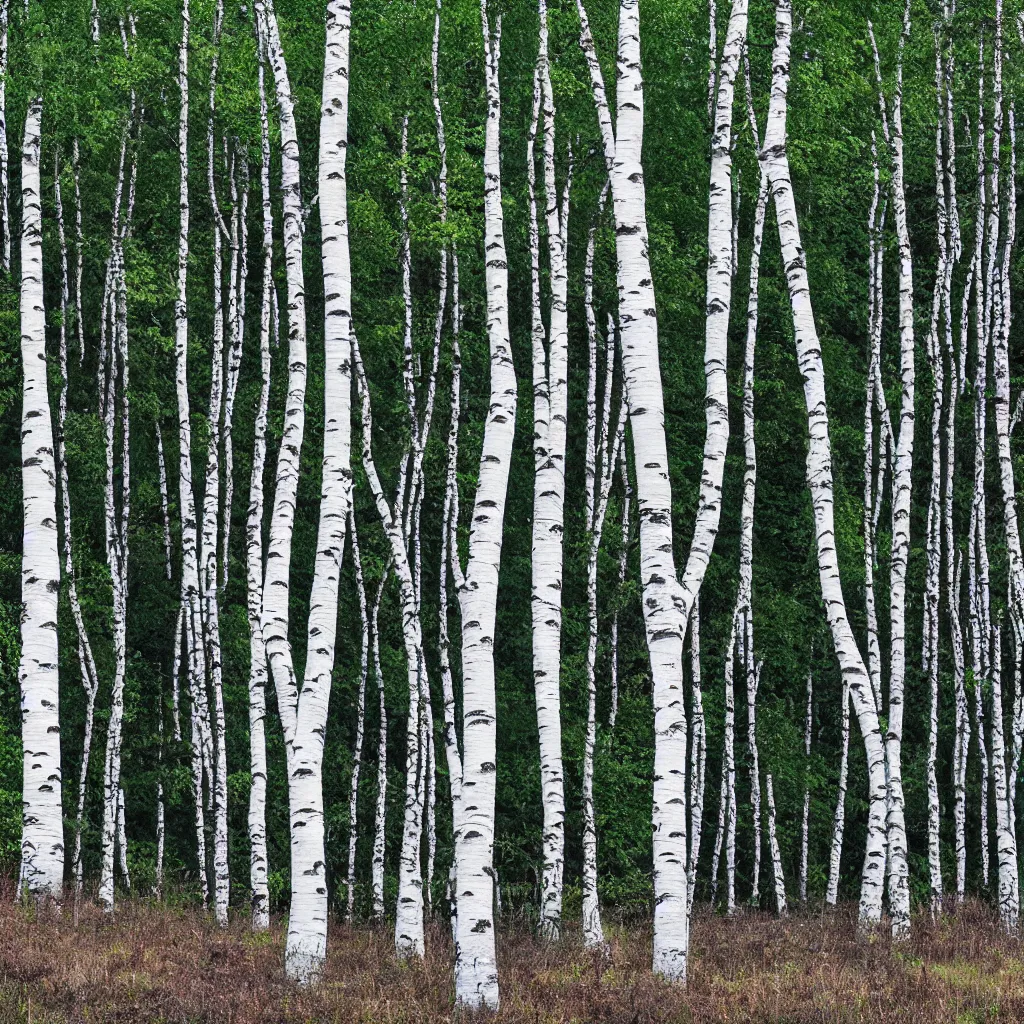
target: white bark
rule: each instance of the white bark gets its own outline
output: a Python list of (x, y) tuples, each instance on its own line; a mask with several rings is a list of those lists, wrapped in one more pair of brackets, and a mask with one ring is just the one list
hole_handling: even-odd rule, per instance
[(1001, 631), (994, 627), (991, 678), (991, 694), (992, 706), (990, 727), (996, 822), (996, 838), (998, 873), (998, 904), (1001, 924), (1011, 934), (1016, 934), (1018, 926), (1020, 905), (1016, 832), (1012, 812), (1012, 801), (1009, 794), (1007, 765), (1004, 735), (1001, 678)]
[(830, 852), (830, 866), (825, 901), (827, 905), (834, 907), (837, 903), (842, 851), (845, 827), (845, 799), (847, 790), (850, 725), (850, 704), (849, 681), (844, 677), (842, 688), (842, 734), (837, 801), (833, 821), (833, 828)]
[(738, 611), (734, 608), (724, 667), (724, 710), (723, 747), (718, 819), (711, 870), (712, 886), (712, 902), (717, 897), (718, 871), (723, 842), (726, 854), (726, 913), (731, 916), (736, 912), (735, 887), (736, 832), (737, 812), (735, 780), (735, 715), (734, 674), (739, 616)]
[(671, 488), (668, 471), (653, 281), (648, 253), (644, 182), (641, 158), (644, 112), (640, 57), (639, 5), (635, 0), (622, 0), (620, 6), (615, 125), (613, 129), (602, 73), (582, 0), (576, 0), (581, 22), (581, 43), (589, 70), (611, 183), (615, 211), (621, 346), (636, 468), (645, 623), (652, 668), (655, 714), (654, 809), (653, 813), (655, 906), (653, 970), (670, 980), (685, 981), (689, 939), (689, 903), (687, 877), (686, 798), (687, 734), (682, 690), (682, 643), (685, 624), (704, 576), (719, 524), (721, 484), (728, 436), (726, 356), (732, 270), (730, 163), (729, 149), (735, 76), (747, 26), (747, 0), (734, 0), (718, 82), (709, 213), (709, 256), (705, 362), (707, 430), (698, 509), (691, 548), (682, 579), (678, 584), (672, 547)]
[(117, 798), (117, 839), (118, 861), (124, 887), (129, 893), (131, 888), (130, 877), (127, 858), (127, 840), (125, 818), (125, 805), (124, 789), (119, 788)]
[(253, 931), (265, 931), (269, 926), (268, 860), (266, 834), (266, 802), (267, 772), (265, 735), (266, 711), (267, 660), (262, 626), (264, 560), (263, 531), (267, 417), (269, 398), (271, 362), (270, 342), (273, 244), (273, 219), (270, 188), (270, 136), (265, 84), (265, 58), (260, 45), (258, 72), (261, 126), (261, 190), (263, 221), (262, 248), (262, 292), (260, 312), (260, 362), (261, 386), (254, 426), (254, 442), (246, 533), (247, 613), (250, 638), (249, 709), (250, 789), (248, 813), (248, 830), (250, 845), (250, 882)]
[(179, 514), (181, 519), (182, 571), (182, 596), (184, 613), (185, 661), (192, 701), (192, 770), (195, 801), (197, 856), (205, 903), (207, 884), (206, 875), (202, 777), (204, 756), (205, 702), (203, 694), (205, 675), (205, 653), (203, 649), (199, 583), (196, 509), (192, 482), (191, 417), (187, 375), (188, 333), (187, 281), (189, 252), (188, 123), (189, 115), (188, 66), (190, 23), (189, 0), (182, 0), (182, 33), (179, 49), (178, 81), (180, 98), (179, 123), (179, 238), (177, 268), (177, 294), (175, 306), (175, 355), (179, 442)]
[[(108, 913), (114, 907), (115, 855), (118, 849), (118, 814), (121, 785), (121, 752), (127, 667), (128, 527), (130, 516), (130, 432), (127, 297), (124, 257), (124, 244), (129, 233), (134, 204), (138, 140), (131, 153), (127, 196), (124, 192), (125, 159), (136, 114), (135, 96), (132, 92), (130, 117), (122, 135), (121, 155), (113, 215), (110, 255), (107, 262), (104, 305), (101, 310), (101, 335), (107, 342), (101, 345), (101, 405), (106, 463), (106, 483), (104, 496), (106, 556), (112, 584), (114, 666), (104, 768), (104, 806), (102, 830), (102, 864), (98, 898)], [(115, 486), (116, 444), (119, 425), (120, 429), (121, 495)], [(122, 46), (129, 57), (128, 38), (122, 24)]]
[(223, 6), (222, 0), (218, 0), (214, 13), (213, 44), (207, 136), (207, 162), (208, 196), (214, 216), (213, 247), (213, 326), (211, 346), (211, 375), (207, 451), (200, 546), (200, 560), (204, 638), (208, 679), (213, 701), (212, 731), (214, 744), (213, 789), (214, 819), (213, 855), (215, 920), (220, 927), (227, 926), (230, 889), (228, 862), (226, 724), (223, 693), (222, 662), (219, 619), (218, 555), (220, 500), (220, 463), (219, 430), (224, 398), (224, 363), (223, 242), (225, 233), (214, 184), (214, 159), (215, 143), (214, 126), (216, 85)]
[(167, 476), (162, 433), (158, 420), (156, 428), (159, 482), (165, 556), (165, 566), (166, 578), (170, 581), (173, 575), (171, 530)]
[(420, 784), (421, 776), (420, 724), (422, 681), (425, 670), (418, 602), (402, 525), (401, 511), (397, 503), (392, 507), (385, 495), (372, 454), (372, 418), (369, 392), (357, 341), (352, 335), (352, 350), (361, 405), (363, 465), (380, 519), (390, 545), (390, 559), (399, 582), (407, 672), (409, 703), (406, 752), (405, 806), (395, 929), (395, 945), (399, 958), (422, 957), (424, 953), (423, 886), (420, 852), (422, 835), (423, 789)]
[(689, 622), (691, 662), (691, 715), (692, 731), (690, 749), (690, 845), (688, 875), (689, 909), (692, 914), (703, 826), (707, 749), (706, 722), (703, 707), (700, 632), (700, 603), (699, 596), (694, 603)]
[(836, 653), (858, 717), (867, 757), (869, 784), (869, 818), (860, 910), (862, 926), (879, 922), (885, 865), (885, 824), (886, 802), (885, 757), (875, 702), (866, 668), (853, 636), (842, 591), (835, 543), (833, 474), (822, 356), (811, 304), (805, 252), (802, 246), (786, 147), (786, 121), (792, 16), (790, 0), (776, 0), (776, 41), (773, 56), (773, 80), (765, 142), (760, 156), (771, 182), (794, 323), (798, 361), (803, 380), (808, 417), (809, 441), (807, 472), (815, 519), (820, 583)]
[[(615, 363), (615, 324), (609, 317), (605, 350), (605, 368), (602, 409), (599, 423), (592, 405), (588, 408), (587, 449), (596, 453), (593, 462), (596, 472), (587, 474), (586, 495), (590, 541), (587, 568), (588, 638), (586, 664), (587, 668), (588, 706), (583, 771), (583, 863), (582, 892), (583, 940), (587, 948), (601, 948), (604, 943), (599, 904), (597, 858), (597, 826), (594, 805), (594, 760), (597, 736), (596, 702), (597, 698), (596, 666), (598, 638), (598, 558), (613, 476), (622, 446), (625, 427), (625, 398), (621, 399), (615, 425), (611, 421), (611, 413)], [(588, 393), (595, 392), (598, 373), (597, 337), (589, 332)]]
[(327, 9), (319, 161), (319, 203), (323, 236), (322, 257), (325, 296), (324, 445), (319, 523), (307, 631), (307, 647), (301, 691), (295, 676), (287, 630), (290, 557), (303, 429), (306, 374), (306, 328), (302, 262), (302, 212), (299, 185), (299, 155), (290, 85), (273, 5), (257, 4), (277, 91), (282, 147), (285, 252), (289, 311), (289, 381), (264, 584), (263, 631), (285, 737), (291, 842), (291, 906), (285, 957), (286, 975), (300, 984), (312, 984), (321, 977), (326, 956), (327, 904), (322, 767), (331, 676), (334, 665), (339, 577), (350, 499), (351, 299), (345, 164), (347, 146), (350, 9), (346, 0), (332, 0)]
[(365, 727), (366, 689), (370, 641), (368, 610), (360, 550), (353, 507), (350, 499), (349, 516), (349, 530), (356, 581), (361, 628), (360, 663), (360, 679), (357, 695), (356, 728), (349, 796), (349, 827), (346, 916), (349, 921), (353, 920), (354, 909), (358, 828), (358, 795)]
[(377, 786), (371, 876), (373, 919), (379, 922), (383, 920), (384, 906), (385, 832), (387, 801), (387, 747), (388, 719), (385, 698), (384, 678), (381, 665), (378, 622), (380, 605), (390, 569), (389, 562), (379, 583), (370, 614), (370, 642), (378, 699), (379, 719), (377, 765)]
[[(620, 460), (620, 472), (623, 482), (620, 546), (618, 565), (617, 594), (621, 597), (625, 584), (629, 555), (632, 504), (634, 495), (627, 452), (624, 443)], [(617, 601), (613, 614), (610, 635), (610, 704), (608, 724), (609, 733), (613, 735), (618, 712), (620, 693), (618, 657), (619, 619), (619, 601)], [(690, 617), (699, 616), (697, 601)], [(701, 709), (701, 736), (703, 736), (703, 713)], [(695, 692), (699, 707), (699, 685)], [(699, 664), (699, 648), (696, 662)]]
[(484, 248), (486, 264), (487, 329), (490, 355), (490, 392), (465, 573), (456, 574), (462, 623), (463, 732), (462, 801), (455, 841), (455, 859), (457, 906), (455, 957), (456, 1004), (497, 1009), (499, 998), (493, 914), (494, 892), (493, 857), (496, 768), (496, 718), (494, 642), (497, 591), (506, 498), (516, 414), (517, 387), (509, 336), (508, 275), (503, 222), (500, 168), (500, 105), (499, 76), (501, 26), (492, 34), (486, 0), (480, 0), (484, 41), (487, 111), (484, 158)]
[(785, 916), (787, 912), (787, 907), (783, 872), (781, 858), (776, 829), (776, 809), (773, 788), (773, 775), (769, 772), (766, 777), (766, 788), (768, 804), (768, 819), (769, 845), (773, 868), (773, 873), (777, 912), (779, 916)]
[(808, 671), (804, 739), (805, 769), (805, 783), (801, 833), (801, 852), (799, 882), (800, 902), (806, 904), (807, 896), (809, 831), (810, 805), (809, 766), (811, 750), (813, 722), (813, 675)]
[(23, 522), (21, 657), (19, 666), (23, 755), (23, 803), (20, 887), (34, 896), (59, 900), (63, 887), (64, 851), (59, 706), (57, 612), (60, 573), (54, 443), (47, 387), (43, 285), (40, 162), (42, 99), (37, 97), (29, 102), (22, 153), (21, 342), (23, 369), (22, 450)]
[[(543, 868), (539, 930), (543, 937), (554, 940), (560, 937), (565, 809), (561, 735), (560, 673), (566, 440), (568, 403), (568, 378), (567, 256), (563, 232), (569, 212), (567, 202), (560, 207), (555, 178), (555, 110), (548, 55), (547, 7), (545, 0), (539, 0), (540, 31), (536, 82), (543, 129), (544, 196), (551, 292), (547, 352), (540, 313), (538, 241), (531, 224), (531, 244), (534, 254), (534, 452), (535, 482), (532, 531), (532, 597), (531, 601), (534, 681), (537, 710), (543, 814)], [(532, 174), (532, 144), (528, 154)]]
[(906, 581), (910, 542), (910, 513), (915, 414), (915, 351), (913, 293), (913, 266), (904, 180), (902, 109), (903, 51), (910, 32), (910, 0), (906, 0), (897, 61), (891, 132), (888, 122), (877, 53), (869, 25), (874, 56), (883, 128), (891, 155), (890, 193), (899, 250), (899, 305), (901, 398), (892, 487), (892, 527), (890, 565), (890, 670), (887, 725), (885, 741), (888, 782), (887, 834), (889, 905), (893, 939), (906, 940), (910, 931), (910, 896), (902, 770), (903, 709), (906, 668)]

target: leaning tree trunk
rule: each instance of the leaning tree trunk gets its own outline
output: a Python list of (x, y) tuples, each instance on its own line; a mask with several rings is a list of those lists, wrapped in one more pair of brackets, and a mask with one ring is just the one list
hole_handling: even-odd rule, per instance
[(22, 565), (21, 657), (19, 667), (24, 772), (20, 886), (36, 897), (60, 899), (63, 885), (64, 850), (59, 710), (57, 608), (60, 582), (54, 444), (47, 387), (43, 285), (40, 167), (42, 99), (36, 96), (28, 106), (22, 155), (21, 340), (23, 369), (22, 464), (24, 539)]
[(856, 710), (866, 750), (869, 782), (869, 817), (860, 909), (862, 926), (880, 922), (885, 865), (885, 831), (886, 797), (885, 756), (875, 702), (867, 672), (851, 628), (842, 591), (835, 540), (833, 474), (822, 355), (810, 299), (805, 250), (802, 246), (786, 145), (786, 124), (792, 21), (791, 0), (776, 0), (776, 38), (773, 56), (773, 81), (765, 140), (760, 157), (771, 182), (794, 325), (798, 361), (804, 383), (809, 433), (807, 471), (815, 522), (821, 590), (840, 667)]

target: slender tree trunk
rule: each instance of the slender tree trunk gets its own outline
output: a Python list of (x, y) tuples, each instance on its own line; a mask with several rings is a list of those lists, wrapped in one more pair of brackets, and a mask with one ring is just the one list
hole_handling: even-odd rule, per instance
[(769, 771), (766, 777), (766, 788), (768, 804), (768, 822), (770, 854), (772, 861), (777, 914), (781, 917), (787, 915), (787, 907), (784, 880), (780, 850), (777, 837), (776, 820), (777, 816), (774, 796), (772, 775)]
[(47, 385), (43, 283), (40, 166), (42, 98), (36, 97), (29, 102), (22, 153), (21, 343), (24, 378), (22, 424), (23, 525), (21, 653), (19, 672), (24, 759), (20, 887), (38, 898), (60, 899), (63, 886), (64, 850), (59, 712), (57, 613), (60, 572), (58, 548), (56, 482), (53, 435)]
[(703, 707), (700, 632), (700, 596), (694, 602), (689, 621), (691, 665), (691, 709), (692, 737), (690, 747), (690, 849), (688, 874), (689, 910), (692, 914), (703, 826), (707, 749), (706, 721)]
[(1009, 795), (1006, 753), (1004, 735), (1001, 678), (1002, 646), (1000, 628), (995, 626), (993, 637), (991, 683), (992, 708), (990, 724), (993, 778), (996, 818), (996, 838), (998, 873), (998, 904), (1001, 924), (1011, 934), (1015, 934), (1018, 928), (1020, 905), (1016, 831), (1012, 815), (1012, 802)]
[(849, 681), (844, 676), (842, 688), (842, 732), (839, 780), (836, 808), (834, 814), (829, 873), (825, 901), (827, 905), (835, 907), (837, 901), (841, 860), (845, 826), (845, 801), (847, 789), (850, 724), (850, 702)]
[(455, 953), (456, 1004), (469, 1007), (478, 1006), (497, 1009), (499, 998), (495, 945), (493, 852), (495, 791), (496, 723), (494, 636), (497, 591), (506, 497), (516, 414), (517, 386), (509, 337), (508, 278), (502, 208), (500, 158), (500, 102), (499, 79), (501, 22), (492, 34), (486, 0), (481, 0), (487, 106), (484, 158), (484, 200), (487, 315), (487, 328), (490, 356), (490, 400), (485, 425), (466, 571), (456, 575), (462, 622), (463, 729), (462, 803), (455, 839), (457, 907)]
[(637, 479), (645, 621), (651, 663), (655, 713), (655, 754), (653, 803), (655, 908), (653, 970), (670, 980), (685, 981), (689, 939), (688, 850), (686, 835), (686, 794), (687, 734), (682, 689), (682, 644), (684, 627), (704, 576), (720, 520), (720, 494), (728, 436), (726, 356), (732, 273), (730, 140), (735, 76), (747, 28), (747, 0), (734, 0), (719, 77), (712, 156), (706, 342), (706, 436), (699, 502), (692, 544), (681, 582), (677, 581), (672, 545), (671, 489), (668, 471), (653, 281), (647, 248), (646, 203), (641, 156), (644, 112), (640, 57), (639, 5), (635, 0), (620, 2), (617, 77), (617, 119), (613, 127), (602, 74), (583, 2), (576, 0), (581, 22), (581, 45), (589, 68), (611, 185), (615, 212), (621, 344)]
[(85, 624), (77, 589), (77, 580), (73, 556), (70, 495), (66, 445), (66, 426), (69, 377), (68, 370), (67, 321), (69, 309), (69, 271), (61, 185), (61, 170), (59, 156), (55, 163), (54, 192), (61, 260), (61, 313), (59, 343), (59, 361), (61, 385), (58, 407), (58, 423), (55, 435), (54, 458), (60, 481), (62, 538), (62, 552), (68, 596), (75, 627), (80, 676), (86, 700), (82, 756), (78, 787), (78, 796), (75, 823), (75, 842), (72, 863), (75, 876), (75, 894), (78, 899), (82, 886), (82, 832), (84, 821), (86, 787), (94, 729), (95, 707), (99, 681), (91, 643)]
[(352, 774), (350, 782), (349, 805), (349, 832), (346, 907), (346, 918), (351, 922), (354, 914), (358, 828), (358, 797), (365, 729), (366, 689), (370, 641), (369, 630), (369, 619), (361, 556), (353, 506), (350, 499), (349, 518), (349, 530), (355, 574), (362, 632), (360, 651), (360, 678), (357, 696), (357, 712)]
[(539, 316), (539, 285), (537, 281), (534, 335), (534, 449), (535, 479), (532, 552), (532, 615), (533, 659), (539, 735), (543, 814), (543, 880), (539, 930), (542, 936), (555, 941), (561, 934), (561, 919), (565, 808), (561, 740), (560, 674), (565, 477), (568, 395), (568, 333), (567, 300), (568, 276), (564, 226), (569, 214), (567, 201), (560, 205), (555, 179), (555, 106), (549, 66), (547, 8), (545, 0), (539, 0), (540, 32), (537, 77), (543, 134), (544, 193), (551, 294), (548, 346), (545, 353), (543, 324)]
[(711, 871), (712, 883), (712, 901), (717, 897), (718, 870), (723, 844), (726, 852), (726, 913), (731, 916), (736, 913), (735, 884), (736, 837), (737, 810), (735, 782), (735, 716), (734, 671), (739, 623), (739, 611), (734, 608), (729, 639), (726, 651), (724, 674), (724, 717), (722, 765), (718, 820)]
[(809, 438), (807, 470), (816, 527), (820, 582), (833, 640), (844, 679), (854, 704), (865, 745), (869, 780), (869, 817), (860, 911), (862, 926), (880, 922), (885, 863), (885, 830), (886, 796), (885, 757), (877, 710), (869, 678), (851, 628), (842, 591), (835, 543), (833, 474), (822, 357), (811, 305), (805, 252), (802, 246), (786, 147), (786, 122), (792, 19), (790, 0), (776, 0), (776, 39), (773, 57), (773, 83), (765, 140), (760, 156), (771, 182), (794, 323), (798, 361), (803, 379), (808, 418)]
[(801, 835), (801, 852), (799, 882), (800, 902), (806, 905), (807, 897), (810, 799), (809, 765), (811, 752), (813, 721), (813, 675), (808, 671), (804, 740), (805, 770), (805, 783)]
[(379, 610), (390, 567), (389, 562), (379, 583), (370, 614), (370, 643), (378, 697), (379, 721), (377, 763), (377, 786), (371, 876), (373, 920), (383, 922), (385, 908), (384, 903), (385, 833), (387, 801), (387, 779), (388, 775), (387, 754), (388, 719), (385, 698), (384, 679), (380, 659), (379, 624)]
[(247, 546), (247, 607), (250, 638), (249, 711), (250, 785), (248, 828), (250, 844), (250, 882), (253, 931), (265, 931), (269, 926), (268, 860), (266, 832), (266, 804), (267, 772), (265, 735), (266, 711), (267, 660), (262, 625), (264, 563), (263, 532), (267, 418), (269, 399), (271, 363), (270, 341), (273, 245), (273, 218), (270, 187), (270, 136), (265, 84), (265, 55), (260, 44), (258, 71), (261, 126), (261, 189), (263, 220), (262, 251), (262, 293), (260, 313), (260, 363), (261, 385), (254, 428), (254, 444), (246, 534)]
[(899, 249), (899, 299), (901, 399), (893, 478), (890, 571), (890, 670), (887, 725), (885, 741), (888, 782), (887, 834), (889, 905), (893, 939), (905, 940), (910, 934), (910, 898), (902, 768), (903, 709), (906, 666), (906, 581), (910, 542), (910, 514), (915, 414), (915, 349), (913, 295), (913, 268), (904, 181), (902, 109), (903, 50), (910, 33), (910, 1), (906, 1), (900, 42), (890, 131), (882, 89), (877, 50), (872, 36), (883, 128), (892, 160), (890, 192)]

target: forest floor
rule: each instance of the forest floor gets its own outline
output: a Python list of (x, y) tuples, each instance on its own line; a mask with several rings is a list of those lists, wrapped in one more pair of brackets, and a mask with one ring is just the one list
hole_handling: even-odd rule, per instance
[[(650, 932), (641, 926), (610, 925), (607, 954), (585, 952), (575, 931), (556, 947), (539, 943), (524, 925), (508, 922), (498, 934), (503, 1005), (494, 1022), (532, 1024), (674, 1024), (678, 1022), (871, 1022), (875, 1024), (954, 1022), (1024, 1021), (1024, 945), (1002, 934), (989, 908), (972, 903), (935, 924), (924, 915), (915, 920), (912, 941), (897, 951), (886, 937), (857, 941), (853, 906), (827, 913), (795, 913), (784, 920), (749, 911), (730, 919), (699, 911), (694, 920), (689, 986), (684, 990), (659, 982), (650, 973)], [(224, 932), (197, 911), (126, 899), (111, 919), (91, 905), (82, 907), (76, 928), (69, 907), (59, 919), (40, 920), (11, 902), (9, 886), (0, 899), (0, 1024), (77, 1024), (81, 1022), (223, 1022), (227, 1024), (315, 1024), (322, 1022), (388, 1024), (453, 1021), (451, 944), (441, 923), (430, 926), (427, 960), (404, 965), (395, 960), (390, 929), (332, 924), (326, 978), (314, 991), (299, 991), (283, 978), (284, 923), (278, 918), (266, 935), (252, 936), (241, 913)]]

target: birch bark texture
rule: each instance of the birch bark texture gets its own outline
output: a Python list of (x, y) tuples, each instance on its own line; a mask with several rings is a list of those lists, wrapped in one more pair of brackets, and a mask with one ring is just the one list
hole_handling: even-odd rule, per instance
[(484, 42), (487, 113), (484, 155), (484, 239), (487, 327), (490, 361), (490, 398), (486, 420), (465, 572), (456, 574), (462, 624), (463, 724), (463, 755), (459, 819), (455, 842), (456, 901), (455, 970), (456, 1003), (497, 1009), (499, 1000), (494, 921), (494, 880), (493, 861), (496, 766), (496, 714), (494, 642), (498, 580), (506, 499), (517, 405), (517, 385), (510, 342), (508, 300), (508, 275), (501, 188), (500, 143), (501, 101), (499, 83), (501, 20), (491, 29), (487, 0), (481, 0), (481, 20)]
[(20, 313), (23, 374), (22, 440), (23, 529), (21, 651), (19, 670), (23, 755), (23, 794), (20, 887), (36, 898), (60, 900), (63, 887), (64, 852), (59, 706), (57, 610), (60, 576), (54, 442), (48, 393), (43, 289), (42, 204), (40, 176), (42, 116), (42, 97), (31, 99), (26, 117), (22, 155), (22, 220)]
[(798, 363), (803, 381), (808, 417), (809, 440), (807, 470), (815, 523), (820, 583), (835, 650), (857, 714), (867, 756), (869, 784), (869, 817), (859, 916), (862, 926), (877, 924), (881, 918), (885, 863), (886, 774), (885, 756), (876, 704), (868, 674), (851, 628), (842, 589), (835, 542), (834, 494), (829, 427), (821, 349), (811, 302), (805, 251), (802, 245), (787, 152), (786, 125), (792, 27), (791, 0), (775, 0), (776, 21), (771, 96), (765, 138), (760, 157), (771, 184), (794, 325)]

